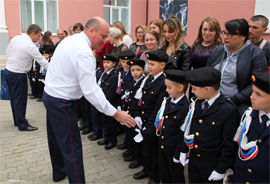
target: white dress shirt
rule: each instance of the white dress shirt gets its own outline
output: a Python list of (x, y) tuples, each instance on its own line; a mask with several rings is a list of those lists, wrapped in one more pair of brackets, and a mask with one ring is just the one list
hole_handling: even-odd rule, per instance
[(93, 105), (101, 112), (109, 116), (115, 115), (116, 110), (106, 99), (102, 91), (96, 82), (96, 60), (94, 56), (90, 47), (91, 44), (90, 41), (83, 31), (81, 33), (65, 38), (58, 46), (50, 63), (50, 66), (46, 76), (45, 83), (45, 92), (51, 96), (68, 100), (72, 100), (79, 99), (84, 95), (87, 100)]
[(6, 64), (6, 69), (12, 72), (17, 73), (26, 73), (30, 71), (32, 65), (32, 61), (33, 59), (37, 61), (43, 68), (47, 69), (49, 65), (49, 64), (45, 59), (40, 53), (37, 47), (33, 42), (31, 38), (27, 35), (18, 35), (11, 39), (11, 41), (8, 46), (6, 52), (7, 61)]
[(205, 99), (203, 103), (201, 103), (202, 109), (206, 106), (205, 105), (206, 101), (207, 101), (209, 105), (208, 108), (211, 106), (220, 95), (220, 91), (217, 95), (212, 98), (208, 100), (209, 99)]
[(260, 123), (262, 123), (262, 118), (260, 118), (264, 115), (267, 115), (269, 119), (266, 123), (266, 127), (268, 127), (270, 124), (270, 113), (266, 113), (265, 111), (261, 110), (259, 110)]

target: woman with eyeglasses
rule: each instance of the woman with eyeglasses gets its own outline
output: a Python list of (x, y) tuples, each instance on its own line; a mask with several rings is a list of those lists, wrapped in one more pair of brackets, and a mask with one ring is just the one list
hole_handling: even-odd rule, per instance
[(136, 25), (135, 31), (135, 35), (136, 41), (130, 45), (129, 50), (135, 53), (136, 55), (135, 57), (139, 59), (142, 53), (147, 49), (144, 43), (144, 32), (147, 31), (147, 27), (143, 25), (138, 25), (137, 27)]
[(223, 37), (224, 42), (224, 46), (220, 46), (214, 49), (211, 54), (207, 63), (207, 65), (215, 68), (221, 71), (222, 75), (221, 81), (219, 89), (223, 95), (230, 99), (234, 104), (238, 106), (239, 111), (245, 110), (250, 104), (250, 98), (252, 91), (252, 86), (251, 77), (254, 72), (267, 72), (267, 63), (266, 59), (262, 50), (250, 43), (249, 38), (249, 27), (248, 22), (244, 19), (235, 19), (225, 23), (225, 29), (220, 33)]
[(163, 39), (161, 45), (159, 49), (160, 49), (166, 52), (169, 57), (168, 62), (165, 68), (166, 69), (178, 69), (183, 71), (187, 71), (190, 70), (191, 66), (191, 50), (189, 46), (184, 42), (183, 37), (183, 31), (182, 27), (181, 22), (176, 16), (171, 16), (165, 20), (163, 24)]
[(213, 49), (221, 45), (223, 45), (222, 40), (220, 33), (221, 33), (221, 28), (219, 23), (216, 18), (211, 17), (207, 17), (202, 21), (198, 31), (198, 35), (196, 39), (191, 47), (192, 55), (192, 68), (194, 69), (206, 66), (207, 61)]

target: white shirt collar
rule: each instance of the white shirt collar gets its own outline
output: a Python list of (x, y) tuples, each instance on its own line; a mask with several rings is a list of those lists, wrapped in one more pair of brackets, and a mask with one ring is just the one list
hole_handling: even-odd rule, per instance
[(153, 76), (154, 78), (151, 82), (155, 81), (159, 76), (163, 74), (163, 71)]
[(87, 42), (89, 45), (90, 43), (91, 48), (92, 47), (91, 43), (89, 39), (85, 33), (84, 32), (83, 30), (80, 34), (83, 35), (83, 36)]
[(105, 72), (108, 74), (110, 74), (110, 72), (115, 68), (113, 68), (110, 70)]
[(204, 108), (206, 100), (208, 102), (209, 106), (208, 108), (211, 106), (220, 95), (220, 91), (216, 96), (208, 100), (209, 99), (205, 99), (203, 103), (202, 104), (202, 108)]
[(261, 119), (262, 115), (267, 115), (269, 119), (266, 124), (268, 128), (269, 124), (270, 126), (270, 120), (269, 122), (270, 118), (270, 113), (266, 113), (265, 111), (261, 110), (259, 110), (259, 113), (260, 123), (262, 123), (262, 117)]
[(143, 78), (143, 74), (140, 78), (136, 79), (133, 79), (136, 81), (134, 85), (134, 86)]
[(177, 104), (185, 95), (184, 93), (182, 96), (174, 100), (171, 98), (171, 102), (175, 104)]

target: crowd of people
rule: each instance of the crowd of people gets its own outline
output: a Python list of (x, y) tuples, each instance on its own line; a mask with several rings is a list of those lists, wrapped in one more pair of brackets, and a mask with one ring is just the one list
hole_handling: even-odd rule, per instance
[[(125, 150), (122, 154), (124, 161), (131, 162), (128, 166), (131, 170), (143, 165), (141, 172), (134, 173), (133, 178), (137, 180), (149, 177), (149, 183), (185, 183), (184, 166), (188, 164), (189, 183), (220, 183), (224, 181), (238, 183), (270, 183), (269, 173), (270, 75), (270, 42), (263, 39), (262, 34), (267, 31), (268, 19), (260, 14), (247, 19), (235, 19), (226, 21), (224, 31), (216, 18), (208, 17), (202, 20), (194, 43), (190, 47), (184, 40), (182, 23), (176, 16), (171, 16), (164, 21), (157, 19), (151, 21), (148, 28), (144, 25), (136, 25), (134, 43), (127, 33), (122, 22), (118, 21), (109, 26), (102, 18), (91, 18), (84, 27), (81, 23), (77, 23), (66, 31), (62, 29), (57, 30), (58, 42), (54, 45), (51, 32), (47, 30), (39, 41), (38, 36), (41, 32), (37, 25), (29, 28), (27, 34), (37, 46), (43, 59), (36, 52), (31, 59), (32, 67), (30, 71), (28, 65), (22, 72), (27, 72), (31, 86), (30, 100), (37, 98), (39, 102), (43, 101), (47, 111), (47, 121), (48, 141), (53, 170), (53, 179), (56, 183), (68, 175), (69, 183), (85, 183), (82, 154), (81, 135), (88, 135), (89, 141), (97, 141), (97, 145), (102, 146), (107, 150), (114, 148)], [(18, 86), (24, 86), (15, 82), (21, 75), (15, 76), (19, 66), (12, 64), (13, 44), (20, 38), (14, 37), (7, 49), (7, 64), (5, 74), (11, 94), (11, 104), (15, 126), (24, 131), (38, 130), (29, 124), (25, 118), (26, 99), (18, 94)], [(124, 143), (118, 144), (117, 135), (125, 134)], [(27, 88), (22, 89), (25, 97)], [(24, 103), (22, 112), (20, 103)], [(65, 121), (69, 124), (61, 124)]]

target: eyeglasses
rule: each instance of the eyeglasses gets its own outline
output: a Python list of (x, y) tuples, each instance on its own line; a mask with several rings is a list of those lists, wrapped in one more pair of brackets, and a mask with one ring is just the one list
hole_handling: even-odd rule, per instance
[(226, 37), (230, 39), (235, 35), (239, 35), (241, 33), (232, 33), (226, 32), (224, 29), (221, 33), (222, 36), (224, 37), (226, 34)]
[(143, 35), (145, 33), (142, 32), (138, 32), (135, 34), (139, 35)]

